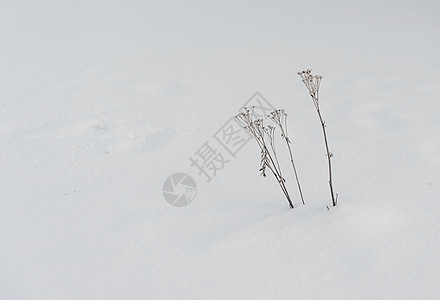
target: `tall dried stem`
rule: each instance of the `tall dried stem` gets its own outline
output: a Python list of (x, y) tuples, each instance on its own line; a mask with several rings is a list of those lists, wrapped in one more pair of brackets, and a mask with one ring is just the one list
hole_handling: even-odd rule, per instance
[[(260, 171), (262, 176), (266, 177), (266, 167), (270, 170), (276, 179), (288, 202), (290, 208), (294, 208), (294, 207), (287, 189), (285, 185), (285, 180), (282, 175), (281, 170), (276, 152), (274, 140), (274, 132), (275, 128), (271, 126), (265, 127), (263, 123), (263, 119), (254, 119), (254, 107), (251, 108), (253, 109), (245, 108), (243, 112), (237, 115), (236, 118), (243, 126), (247, 130), (251, 133), (258, 145), (261, 151)], [(266, 141), (266, 137), (269, 141), (270, 149), (268, 147)]]
[(280, 129), (281, 131), (281, 138), (284, 139), (287, 145), (293, 170), (297, 184), (297, 185), (301, 199), (303, 204), (305, 204), (305, 203), (300, 183), (295, 165), (291, 147), (291, 142), (288, 136), (287, 125), (287, 113), (283, 110), (285, 109), (279, 109), (270, 113), (268, 116)]
[(319, 105), (319, 92), (320, 84), (323, 77), (318, 75), (313, 76), (310, 69), (307, 70), (299, 72), (298, 73), (309, 92), (309, 94), (312, 98), (315, 108), (318, 114), (322, 129), (323, 133), (324, 139), (327, 155), (328, 162), (329, 184), (331, 197), (333, 206), (337, 206), (337, 194), (335, 195), (333, 187), (332, 176), (332, 168), (331, 159), (333, 155), (329, 150), (325, 122), (322, 117)]

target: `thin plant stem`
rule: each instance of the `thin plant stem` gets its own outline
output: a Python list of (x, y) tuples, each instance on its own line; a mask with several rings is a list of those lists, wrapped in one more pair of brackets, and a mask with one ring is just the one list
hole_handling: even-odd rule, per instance
[[(290, 208), (294, 208), (293, 204), (291, 200), (286, 187), (285, 186), (285, 181), (283, 177), (281, 172), (281, 168), (279, 163), (275, 148), (274, 137), (274, 127), (269, 127), (269, 134), (268, 132), (271, 147), (272, 149), (273, 155), (275, 158), (276, 163), (278, 167), (278, 174), (279, 174), (277, 179), (279, 183), (285, 190), (286, 197), (288, 200)], [(268, 154), (269, 158), (271, 161), (273, 166), (275, 166), (274, 160), (272, 158), (272, 154), (271, 156), (269, 152)]]
[(320, 84), (323, 76), (316, 75), (318, 76), (313, 76), (310, 69), (298, 73), (302, 79), (302, 80), (309, 92), (310, 96), (311, 96), (320, 121), (323, 133), (326, 150), (328, 163), (329, 184), (332, 203), (333, 207), (337, 205), (337, 194), (335, 195), (333, 186), (332, 173), (332, 168), (331, 159), (333, 155), (329, 149), (325, 121), (323, 120), (319, 106), (319, 92)]
[[(277, 124), (281, 131), (281, 136), (285, 141), (287, 145), (289, 153), (290, 159), (297, 184), (302, 203), (305, 204), (305, 203), (301, 187), (293, 157), (290, 140), (288, 136), (287, 121), (287, 114), (283, 109), (279, 109), (274, 111), (268, 116), (268, 117)], [(284, 122), (284, 126), (283, 128), (283, 124)]]
[(305, 205), (305, 203), (301, 187), (298, 177), (294, 161), (290, 145), (290, 141), (287, 137), (286, 142), (289, 151), (290, 157), (290, 158), (293, 169), (297, 184), (300, 195), (303, 205)]
[[(251, 133), (258, 145), (261, 151), (261, 166), (260, 170), (262, 175), (266, 177), (265, 171), (267, 166), (275, 177), (289, 204), (289, 207), (293, 209), (294, 207), (287, 189), (284, 178), (282, 177), (281, 170), (278, 159), (276, 154), (274, 142), (274, 127), (269, 126), (268, 128), (264, 127), (262, 119), (253, 120), (253, 107), (252, 110), (245, 108), (245, 112), (240, 114), (235, 117), (244, 127), (247, 130)], [(269, 150), (265, 141), (265, 134), (267, 134), (273, 154), (275, 161), (273, 158)]]
[(331, 159), (333, 155), (329, 150), (327, 136), (325, 128), (326, 128), (325, 122), (323, 121), (319, 107), (317, 110), (318, 114), (321, 124), (322, 127), (325, 144), (327, 154), (328, 164), (329, 182), (330, 192), (332, 200), (332, 205), (335, 206), (337, 205), (337, 197), (335, 198), (333, 187), (332, 178), (332, 170)]

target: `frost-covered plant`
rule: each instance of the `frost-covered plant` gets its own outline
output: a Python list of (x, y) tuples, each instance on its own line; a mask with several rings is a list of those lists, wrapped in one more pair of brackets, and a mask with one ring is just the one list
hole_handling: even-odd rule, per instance
[(283, 178), (280, 166), (276, 152), (274, 139), (275, 135), (274, 136), (275, 127), (271, 126), (264, 127), (263, 119), (254, 119), (254, 106), (250, 109), (245, 107), (243, 112), (235, 116), (238, 121), (242, 124), (245, 129), (249, 131), (257, 143), (261, 151), (260, 169), (259, 170), (264, 177), (266, 177), (266, 172), (267, 168), (272, 172), (284, 194), (289, 204), (290, 208), (294, 208), (285, 184), (285, 179)]
[(317, 111), (322, 128), (324, 139), (327, 155), (328, 161), (329, 183), (332, 202), (332, 205), (335, 206), (337, 205), (337, 194), (335, 195), (333, 187), (332, 176), (332, 170), (331, 159), (333, 155), (329, 150), (328, 142), (327, 137), (326, 130), (326, 126), (325, 122), (322, 117), (319, 105), (319, 90), (322, 77), (318, 75), (314, 76), (311, 73), (312, 70), (309, 69), (304, 71), (298, 72), (298, 74), (301, 78), (306, 87), (307, 88), (312, 99), (316, 110)]
[(270, 113), (268, 116), (280, 129), (281, 133), (281, 138), (286, 142), (288, 149), (293, 170), (297, 184), (300, 196), (303, 204), (305, 204), (303, 195), (297, 172), (295, 165), (291, 147), (291, 142), (288, 136), (287, 123), (287, 113), (283, 110), (285, 109), (277, 109)]

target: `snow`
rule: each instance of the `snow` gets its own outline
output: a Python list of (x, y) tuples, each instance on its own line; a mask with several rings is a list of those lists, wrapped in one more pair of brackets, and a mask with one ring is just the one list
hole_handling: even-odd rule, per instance
[[(47, 1), (5, 1), (0, 4), (0, 287), (1, 299), (344, 299), (439, 299), (440, 245), (438, 214), (440, 206), (439, 71), (439, 4), (429, 1), (407, 2), (384, 1), (355, 2), (208, 2), (80, 1), (74, 3)], [(259, 176), (259, 152), (252, 140), (242, 149), (224, 166), (209, 183), (188, 160), (207, 140), (221, 151), (213, 136), (257, 90), (274, 106), (286, 109), (290, 136), (306, 203), (302, 206), (286, 159), (286, 183), (296, 207), (290, 210), (274, 178)], [(319, 121), (311, 101), (296, 72), (309, 67), (322, 76), (321, 107), (328, 131), (330, 149), (334, 154), (334, 183), (340, 204), (330, 210), (326, 159)], [(165, 201), (161, 189), (166, 178), (176, 172), (188, 173), (197, 181), (197, 198), (187, 207), (175, 208)]]

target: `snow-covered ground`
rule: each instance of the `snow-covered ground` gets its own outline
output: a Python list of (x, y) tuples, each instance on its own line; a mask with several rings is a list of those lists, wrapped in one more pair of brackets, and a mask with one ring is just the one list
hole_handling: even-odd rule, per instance
[[(440, 4), (434, 1), (369, 1), (364, 3), (307, 1), (233, 2), (179, 1), (0, 1), (0, 299), (439, 299), (440, 295), (440, 116), (440, 55)], [(293, 179), (286, 166), (287, 185), (297, 208), (290, 210), (274, 178), (259, 176), (259, 150), (251, 140), (233, 157), (222, 149), (213, 136), (257, 90), (274, 106), (288, 110), (288, 125), (306, 204), (301, 206)], [(311, 101), (296, 72), (307, 68), (324, 77), (321, 87), (321, 106), (327, 126), (334, 167), (334, 182), (340, 205), (330, 209), (326, 159), (319, 121)], [(191, 204), (180, 209), (167, 204), (162, 193), (165, 178), (176, 172), (185, 172), (197, 180), (197, 196)], [(229, 160), (209, 183), (188, 160), (207, 141)]]

